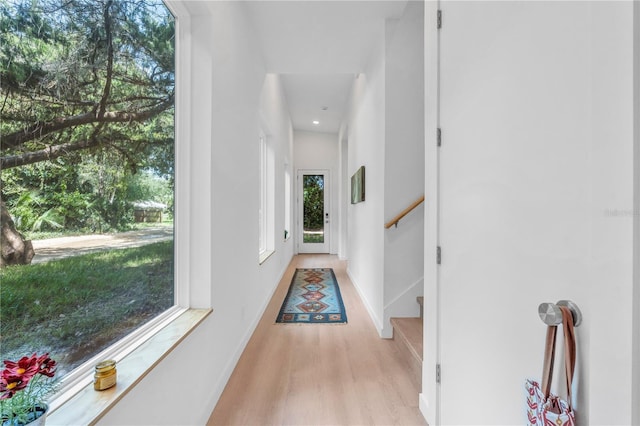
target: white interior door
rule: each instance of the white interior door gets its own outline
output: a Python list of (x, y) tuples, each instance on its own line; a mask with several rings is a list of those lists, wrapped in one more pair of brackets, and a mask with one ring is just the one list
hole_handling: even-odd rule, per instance
[[(602, 187), (613, 193), (616, 185), (606, 179), (609, 169), (596, 147), (598, 130), (610, 125), (607, 96), (599, 96), (616, 86), (608, 79), (594, 79), (611, 57), (594, 43), (594, 49), (583, 48), (585, 35), (596, 41), (609, 34), (609, 29), (603, 29), (590, 17), (610, 9), (594, 11), (588, 2), (469, 2), (441, 1), (443, 23), (440, 32), (440, 126), (443, 132), (440, 153), (440, 290), (441, 416), (439, 424), (516, 424), (525, 421), (521, 388), (526, 377), (539, 378), (546, 328), (537, 315), (538, 303), (562, 299), (595, 300), (604, 307), (611, 291), (596, 291), (599, 271), (592, 259), (611, 255), (611, 251), (598, 252), (599, 231), (601, 213), (596, 206), (607, 205)], [(593, 404), (579, 423), (596, 424), (594, 404), (601, 389), (593, 385), (598, 379), (613, 384), (618, 363), (606, 363), (606, 353), (596, 343), (596, 309), (590, 323), (581, 326), (578, 331), (592, 342), (585, 352), (590, 365), (576, 375), (578, 407)], [(490, 384), (493, 389), (514, 389), (497, 397), (489, 392), (479, 392), (469, 383)], [(615, 159), (615, 148), (608, 143), (606, 153)], [(602, 418), (609, 417), (617, 410), (602, 409)], [(609, 402), (620, 398), (613, 396), (612, 389), (606, 392)], [(616, 340), (615, 333), (609, 333), (606, 345)], [(563, 385), (556, 369), (554, 384)], [(614, 275), (614, 268), (607, 268), (607, 274)], [(595, 61), (602, 54), (607, 60)]]
[(330, 228), (329, 205), (329, 170), (299, 170), (297, 175), (298, 191), (298, 222), (297, 227), (298, 253), (329, 253)]

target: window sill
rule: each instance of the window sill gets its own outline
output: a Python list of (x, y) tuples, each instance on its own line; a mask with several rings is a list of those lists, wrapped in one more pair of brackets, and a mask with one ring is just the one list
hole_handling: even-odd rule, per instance
[(273, 250), (268, 250), (259, 255), (259, 263), (260, 265), (264, 263), (269, 257), (275, 253), (275, 251)]
[[(52, 410), (47, 416), (46, 425), (59, 425), (80, 424), (93, 425), (109, 411), (118, 401), (132, 389), (164, 358), (211, 313), (211, 309), (187, 309), (117, 363), (117, 384), (112, 388), (98, 392), (93, 389), (92, 373), (87, 379), (89, 383), (85, 385), (74, 395), (65, 397), (64, 392), (58, 400), (51, 402)], [(61, 399), (65, 400), (56, 407), (56, 403)]]

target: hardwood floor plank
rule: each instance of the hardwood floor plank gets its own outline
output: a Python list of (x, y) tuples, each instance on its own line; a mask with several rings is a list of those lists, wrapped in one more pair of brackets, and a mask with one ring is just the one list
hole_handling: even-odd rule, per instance
[[(346, 263), (331, 255), (300, 255), (294, 257), (238, 363), (220, 399), (209, 420), (208, 425), (426, 425), (418, 407), (418, 395), (420, 390), (392, 341), (380, 338), (346, 272)], [(308, 268), (327, 267), (333, 268), (340, 287), (348, 318), (348, 324), (275, 324), (275, 320), (296, 268)]]

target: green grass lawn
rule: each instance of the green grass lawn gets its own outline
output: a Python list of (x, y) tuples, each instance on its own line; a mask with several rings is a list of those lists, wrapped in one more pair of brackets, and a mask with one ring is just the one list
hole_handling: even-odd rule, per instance
[(173, 241), (147, 245), (142, 247), (108, 251), (67, 258), (40, 264), (8, 267), (0, 270), (0, 333), (2, 340), (0, 351), (0, 359), (16, 359), (34, 352), (49, 352), (61, 365), (62, 372), (68, 372), (92, 355), (111, 344), (163, 311), (173, 305)]
[(303, 243), (324, 243), (324, 233), (318, 233), (304, 232), (303, 235)]

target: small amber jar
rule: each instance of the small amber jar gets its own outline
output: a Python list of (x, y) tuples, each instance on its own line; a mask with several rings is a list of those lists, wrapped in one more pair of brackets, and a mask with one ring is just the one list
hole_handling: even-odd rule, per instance
[(94, 389), (98, 391), (105, 390), (112, 387), (116, 384), (117, 373), (116, 368), (116, 362), (113, 360), (107, 360), (97, 363), (95, 367), (94, 382)]

